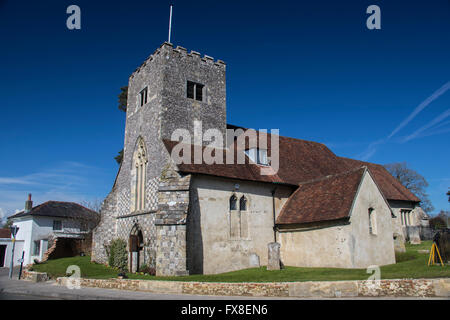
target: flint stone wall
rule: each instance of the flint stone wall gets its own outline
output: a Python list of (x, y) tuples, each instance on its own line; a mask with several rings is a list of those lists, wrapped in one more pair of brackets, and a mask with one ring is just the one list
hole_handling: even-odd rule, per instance
[[(209, 295), (279, 297), (320, 297), (324, 298), (355, 297), (450, 297), (450, 278), (443, 278), (439, 279), (399, 279), (375, 281), (338, 281), (304, 282), (258, 283), (228, 283), (204, 282), (158, 281), (122, 279), (80, 279), (81, 286), (140, 291), (167, 294), (186, 294)], [(56, 282), (60, 285), (66, 285), (69, 278), (58, 278)]]

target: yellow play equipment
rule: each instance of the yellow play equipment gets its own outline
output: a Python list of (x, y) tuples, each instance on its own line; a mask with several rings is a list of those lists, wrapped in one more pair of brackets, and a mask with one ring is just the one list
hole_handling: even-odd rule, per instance
[(433, 242), (430, 252), (429, 260), (428, 262), (428, 266), (436, 264), (435, 263), (436, 254), (437, 252), (437, 257), (439, 257), (440, 264), (443, 266), (444, 266), (441, 256), (439, 252), (438, 245), (437, 247), (436, 242)]

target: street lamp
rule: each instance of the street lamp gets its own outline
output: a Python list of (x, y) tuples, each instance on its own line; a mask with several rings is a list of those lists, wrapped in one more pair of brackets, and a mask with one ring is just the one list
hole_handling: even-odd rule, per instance
[(13, 225), (13, 226), (10, 227), (11, 234), (13, 238), (12, 239), (13, 244), (11, 256), (10, 267), (9, 274), (9, 278), (12, 278), (13, 267), (13, 263), (15, 246), (16, 235), (19, 229), (19, 227)]

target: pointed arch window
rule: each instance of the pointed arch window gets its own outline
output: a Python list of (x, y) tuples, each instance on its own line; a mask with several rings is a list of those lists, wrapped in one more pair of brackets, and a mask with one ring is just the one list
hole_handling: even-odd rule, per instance
[(237, 197), (234, 195), (233, 194), (230, 198), (229, 203), (230, 210), (237, 210)]
[(247, 200), (244, 195), (240, 199), (239, 205), (240, 211), (246, 211), (247, 209)]
[(135, 208), (135, 211), (142, 210), (145, 208), (145, 186), (147, 166), (148, 161), (147, 158), (147, 154), (145, 144), (143, 139), (139, 138), (135, 152), (134, 157), (134, 161), (133, 163), (135, 167), (135, 184), (134, 188), (135, 200), (134, 204)]

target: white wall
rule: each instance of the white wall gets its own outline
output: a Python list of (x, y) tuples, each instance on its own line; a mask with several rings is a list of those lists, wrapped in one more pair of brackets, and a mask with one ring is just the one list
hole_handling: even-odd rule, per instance
[[(0, 239), (0, 245), (5, 245), (7, 246), (6, 250), (4, 263), (3, 266), (9, 268), (11, 259), (11, 253), (13, 245), (12, 239)], [(13, 265), (16, 266), (20, 265), (19, 259), (21, 258), (24, 244), (24, 240), (20, 240), (15, 242), (14, 255)]]
[(15, 226), (19, 227), (19, 229), (16, 235), (16, 240), (21, 241), (23, 241), (23, 246), (22, 250), (25, 251), (24, 265), (26, 265), (30, 263), (30, 258), (29, 256), (32, 249), (32, 243), (31, 239), (33, 223), (33, 219), (30, 217), (26, 217), (22, 218), (14, 219), (13, 224)]
[[(352, 230), (351, 250), (353, 254), (352, 259), (353, 268), (366, 268), (371, 265), (386, 265), (395, 263), (395, 257), (393, 235), (392, 217), (390, 209), (371, 176), (367, 171), (362, 181), (359, 192), (356, 198), (350, 219)], [(373, 226), (376, 230), (376, 234), (369, 233), (369, 218), (368, 209), (373, 208), (375, 217)]]
[[(190, 211), (188, 215), (188, 259), (192, 259), (188, 265), (190, 271), (201, 272), (205, 274), (213, 274), (254, 267), (259, 257), (260, 265), (267, 265), (268, 243), (274, 242), (272, 196), (271, 191), (276, 187), (268, 184), (209, 177), (205, 176), (196, 176), (192, 182), (191, 201)], [(243, 194), (247, 199), (247, 211), (238, 213), (238, 210), (230, 212), (229, 207), (229, 200), (233, 193), (237, 195), (239, 209), (239, 199)], [(289, 187), (278, 186), (275, 199), (277, 215), (292, 191)], [(242, 226), (236, 230), (240, 235), (232, 235), (230, 229), (233, 221)], [(234, 191), (235, 184), (239, 184), (239, 190)], [(232, 221), (233, 216), (237, 219)], [(190, 268), (194, 264), (194, 269)]]
[(281, 255), (281, 259), (284, 264), (288, 266), (307, 267), (321, 267), (348, 268), (352, 268), (350, 247), (351, 235), (351, 226), (345, 221), (339, 222), (319, 223), (311, 224), (306, 227), (290, 230), (285, 228), (280, 230)]

